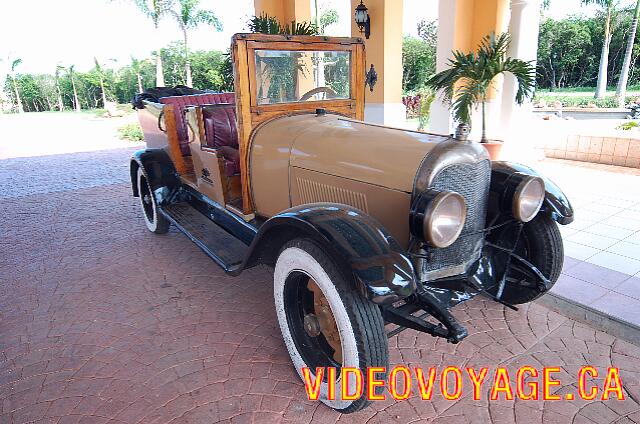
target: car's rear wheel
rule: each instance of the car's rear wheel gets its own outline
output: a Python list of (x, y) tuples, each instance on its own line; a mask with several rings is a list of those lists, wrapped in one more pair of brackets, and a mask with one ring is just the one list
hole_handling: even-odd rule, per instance
[[(548, 215), (540, 213), (536, 218), (524, 225), (518, 238), (515, 253), (535, 266), (552, 283), (544, 290), (537, 279), (529, 270), (516, 260), (511, 260), (511, 266), (508, 272), (505, 285), (500, 293), (500, 286), (488, 290), (506, 302), (512, 304), (519, 304), (531, 302), (541, 296), (552, 287), (560, 276), (564, 260), (564, 251), (562, 237), (557, 225)], [(515, 224), (504, 229), (501, 233), (499, 240), (490, 240), (502, 247), (509, 249), (513, 247), (517, 230)]]
[(138, 168), (137, 174), (139, 197), (145, 223), (149, 231), (158, 234), (163, 234), (167, 233), (170, 225), (170, 223), (160, 212), (156, 200), (151, 191), (148, 181), (141, 168)]
[[(274, 294), (277, 316), (285, 343), (298, 374), (303, 378), (303, 368), (309, 368), (312, 382), (316, 379), (316, 367), (336, 367), (335, 401), (328, 399), (328, 384), (326, 371), (321, 385), (319, 399), (328, 406), (342, 413), (352, 413), (369, 405), (366, 394), (355, 400), (341, 400), (342, 380), (339, 375), (343, 367), (359, 368), (363, 375), (366, 389), (367, 367), (388, 367), (388, 347), (384, 324), (379, 308), (353, 287), (352, 281), (341, 273), (336, 263), (313, 242), (304, 238), (287, 243), (279, 254), (274, 271)], [(355, 393), (355, 378), (349, 378), (347, 394)], [(376, 379), (385, 379), (385, 374), (377, 374)]]

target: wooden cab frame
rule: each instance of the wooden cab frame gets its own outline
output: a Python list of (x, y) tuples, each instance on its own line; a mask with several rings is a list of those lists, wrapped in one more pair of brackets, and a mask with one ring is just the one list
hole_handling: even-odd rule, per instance
[[(251, 139), (256, 128), (261, 124), (280, 116), (301, 113), (313, 113), (318, 109), (323, 109), (329, 112), (340, 114), (354, 119), (363, 120), (364, 116), (365, 72), (365, 58), (364, 43), (361, 38), (314, 36), (269, 35), (262, 34), (237, 34), (233, 36), (231, 52), (233, 57), (237, 124), (238, 127), (243, 214), (250, 215), (254, 213), (250, 190), (249, 159)], [(349, 98), (268, 104), (260, 104), (257, 100), (257, 91), (255, 57), (255, 50), (305, 51), (350, 51), (350, 89)]]

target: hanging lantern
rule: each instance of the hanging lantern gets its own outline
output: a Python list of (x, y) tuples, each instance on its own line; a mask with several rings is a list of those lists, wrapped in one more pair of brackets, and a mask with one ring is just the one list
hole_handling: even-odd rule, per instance
[(361, 0), (360, 4), (356, 7), (355, 12), (355, 21), (361, 33), (365, 32), (364, 33), (366, 39), (369, 39), (370, 33), (370, 18), (367, 7), (364, 5), (362, 0)]

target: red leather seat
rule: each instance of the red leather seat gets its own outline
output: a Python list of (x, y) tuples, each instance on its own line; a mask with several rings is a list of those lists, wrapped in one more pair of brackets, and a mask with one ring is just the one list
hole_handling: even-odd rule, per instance
[[(182, 96), (178, 96), (164, 97), (159, 99), (162, 104), (170, 104), (174, 105), (174, 113), (176, 124), (177, 133), (181, 151), (184, 156), (189, 156), (190, 154), (187, 128), (184, 119), (184, 111), (185, 107), (191, 106), (226, 103), (235, 104), (235, 98), (234, 93), (206, 93), (206, 94)], [(235, 111), (233, 118), (234, 119), (233, 126), (235, 126)]]
[(220, 150), (225, 160), (225, 171), (228, 176), (234, 175), (240, 173), (240, 161), (238, 147), (238, 136), (236, 124), (236, 112), (235, 105), (231, 104), (218, 104), (220, 105), (205, 107), (203, 109), (203, 116), (205, 128), (205, 134), (206, 146)]
[(235, 98), (234, 93), (208, 93), (197, 95), (164, 97), (159, 100), (164, 104), (173, 104), (177, 130), (181, 151), (184, 156), (190, 155), (187, 127), (184, 121), (184, 110), (186, 106), (205, 105), (221, 105), (215, 107), (203, 108), (203, 116), (205, 127), (205, 138), (207, 147), (220, 149), (224, 158), (225, 172), (227, 176), (237, 175), (240, 171), (240, 160), (238, 148), (238, 137), (236, 123)]

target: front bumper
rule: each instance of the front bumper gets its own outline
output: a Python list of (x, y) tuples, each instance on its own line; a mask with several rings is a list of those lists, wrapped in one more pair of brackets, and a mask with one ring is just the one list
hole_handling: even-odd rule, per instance
[[(507, 249), (486, 242), (479, 259), (463, 274), (420, 283), (414, 294), (401, 301), (390, 305), (382, 306), (383, 317), (388, 322), (399, 326), (390, 332), (389, 337), (407, 328), (427, 333), (438, 337), (442, 337), (453, 343), (457, 343), (467, 336), (467, 331), (455, 318), (449, 310), (455, 306), (471, 299), (479, 294), (483, 294), (495, 301), (513, 309), (518, 308), (503, 301), (495, 293), (500, 293), (500, 285), (504, 284), (512, 262), (518, 262), (520, 267), (525, 267), (530, 270), (531, 280), (526, 289), (543, 293), (549, 290), (553, 284), (534, 265)], [(428, 316), (434, 318), (440, 323), (436, 324), (427, 321)]]

